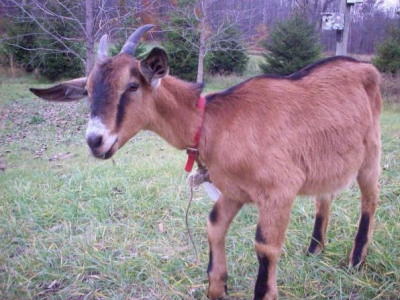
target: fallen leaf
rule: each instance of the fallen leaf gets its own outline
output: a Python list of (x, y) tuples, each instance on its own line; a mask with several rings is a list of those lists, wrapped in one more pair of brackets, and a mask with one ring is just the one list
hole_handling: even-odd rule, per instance
[(159, 232), (162, 233), (164, 232), (164, 228), (163, 223), (159, 223), (158, 226)]
[(58, 287), (59, 285), (58, 281), (56, 280), (55, 280), (46, 288), (49, 289), (54, 289)]
[(118, 195), (122, 194), (122, 190), (117, 187), (113, 187), (111, 191), (111, 194), (114, 195)]
[(74, 155), (74, 154), (70, 152), (65, 152), (67, 153), (61, 153), (56, 155), (49, 159), (49, 161), (65, 160), (66, 159), (72, 158)]

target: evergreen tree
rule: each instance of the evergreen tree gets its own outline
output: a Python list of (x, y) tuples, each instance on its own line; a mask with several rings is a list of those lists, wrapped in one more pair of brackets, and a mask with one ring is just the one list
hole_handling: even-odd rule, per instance
[(393, 27), (389, 29), (387, 38), (378, 46), (376, 58), (373, 61), (373, 63), (381, 72), (388, 73), (395, 75), (400, 71), (400, 29)]
[(268, 51), (263, 55), (266, 62), (259, 65), (263, 72), (276, 75), (288, 75), (293, 73), (320, 59), (321, 57), (322, 46), (319, 42), (318, 34), (314, 25), (314, 24), (308, 22), (304, 17), (297, 13), (291, 18), (281, 23), (277, 24), (271, 33), (269, 40), (262, 45)]
[(222, 50), (211, 52), (207, 59), (207, 69), (211, 74), (228, 75), (234, 73), (238, 75), (242, 75), (246, 69), (249, 58), (245, 50), (245, 44), (239, 31), (236, 28), (232, 27), (227, 29), (224, 33), (225, 39), (223, 39), (219, 46)]
[[(170, 18), (170, 27), (172, 30), (167, 32), (166, 36), (166, 40), (163, 44), (164, 47), (169, 56), (169, 62), (170, 74), (189, 81), (195, 81), (197, 76), (198, 58), (199, 52), (197, 47), (193, 47), (193, 45), (198, 45), (200, 37), (197, 31), (193, 30), (199, 22), (195, 19), (187, 16), (185, 17), (172, 11)], [(194, 6), (194, 0), (180, 0), (178, 4), (181, 8), (188, 5)]]
[[(50, 80), (57, 80), (62, 77), (67, 78), (81, 77), (84, 73), (84, 66), (83, 62), (71, 53), (67, 52), (62, 44), (50, 38), (46, 35), (37, 33), (42, 33), (40, 27), (34, 21), (14, 22), (8, 20), (3, 23), (9, 41), (2, 43), (1, 51), (9, 57), (13, 59), (16, 64), (28, 72), (38, 69), (39, 73), (44, 77)], [(62, 34), (67, 37), (73, 37), (75, 33), (72, 27), (60, 20), (55, 19), (53, 22), (56, 29)], [(85, 56), (85, 48), (83, 42), (74, 42), (66, 40), (64, 43), (68, 45), (74, 51)], [(45, 50), (34, 50), (36, 49), (47, 49)], [(51, 48), (51, 51), (46, 50)]]
[[(38, 37), (37, 42), (42, 48), (55, 50), (52, 52), (41, 52), (36, 62), (35, 67), (39, 69), (39, 73), (44, 77), (52, 81), (59, 80), (62, 78), (72, 78), (81, 77), (85, 72), (85, 66), (81, 60), (71, 53), (66, 51), (64, 47), (61, 43), (50, 40), (43, 37)], [(55, 26), (59, 33), (65, 36), (72, 37), (74, 33), (72, 28), (60, 20), (54, 20)], [(74, 51), (84, 57), (86, 56), (86, 50), (84, 41), (77, 42), (65, 41), (63, 42)]]
[[(111, 57), (119, 54), (126, 41), (124, 40), (120, 40), (119, 42), (115, 43), (114, 44), (110, 49), (110, 55)], [(139, 43), (137, 47), (136, 46), (135, 55), (134, 53), (135, 58), (140, 59), (143, 57), (146, 52), (146, 48), (144, 44), (143, 43)]]
[[(3, 21), (2, 25), (5, 29), (8, 40), (9, 41), (3, 42), (2, 41), (1, 54), (9, 59), (13, 59), (14, 63), (23, 68), (27, 72), (32, 72), (35, 68), (38, 62), (39, 57), (37, 53), (27, 50), (28, 49), (37, 48), (39, 45), (37, 39), (33, 33), (38, 30), (37, 26), (34, 22), (18, 23), (14, 24), (8, 21)], [(7, 65), (9, 62), (7, 60)]]

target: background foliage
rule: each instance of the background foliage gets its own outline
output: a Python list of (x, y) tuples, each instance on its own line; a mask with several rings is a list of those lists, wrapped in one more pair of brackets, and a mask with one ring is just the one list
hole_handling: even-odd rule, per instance
[(264, 54), (265, 62), (259, 65), (263, 72), (276, 75), (288, 75), (297, 71), (318, 60), (322, 57), (322, 47), (319, 41), (315, 25), (311, 23), (297, 12), (289, 19), (275, 26), (271, 33), (268, 41), (262, 44), (267, 52)]
[(226, 36), (226, 39), (222, 38), (221, 40), (220, 47), (224, 50), (215, 51), (211, 52), (206, 59), (207, 59), (207, 69), (210, 74), (229, 75), (233, 73), (237, 75), (243, 75), (246, 69), (247, 64), (249, 60), (246, 49), (246, 45), (240, 32), (236, 27), (230, 27), (224, 32), (224, 36)]
[[(166, 37), (163, 45), (169, 56), (170, 74), (189, 81), (195, 81), (196, 79), (198, 63), (198, 55), (199, 53), (198, 48), (193, 46), (199, 44), (200, 35), (191, 29), (193, 24), (198, 27), (198, 21), (193, 16), (189, 17), (182, 16), (182, 15), (173, 11), (170, 14), (170, 30), (166, 33)], [(179, 0), (179, 7), (183, 7), (188, 5), (192, 6), (194, 1), (192, 0)]]
[(377, 55), (373, 61), (373, 63), (381, 72), (388, 73), (395, 75), (400, 71), (400, 23), (399, 28), (393, 27), (388, 30), (389, 32), (386, 39), (383, 43), (378, 46), (377, 51)]
[[(12, 23), (7, 20), (3, 20), (2, 24), (6, 31), (9, 42), (2, 42), (2, 46), (0, 49), (0, 55), (7, 58), (2, 62), (9, 64), (12, 58), (17, 66), (22, 68), (29, 73), (37, 69), (44, 78), (54, 81), (63, 78), (73, 78), (82, 76), (84, 73), (84, 63), (71, 53), (64, 51), (64, 46), (58, 42), (50, 39), (46, 35), (39, 33), (41, 32), (38, 24), (32, 21), (27, 21), (19, 23)], [(64, 43), (76, 52), (85, 57), (85, 51), (84, 42), (73, 42), (65, 41)], [(66, 36), (73, 35), (73, 30), (63, 22), (59, 20), (54, 20), (55, 24), (59, 32), (64, 33)], [(45, 51), (45, 49), (51, 49), (51, 51)]]

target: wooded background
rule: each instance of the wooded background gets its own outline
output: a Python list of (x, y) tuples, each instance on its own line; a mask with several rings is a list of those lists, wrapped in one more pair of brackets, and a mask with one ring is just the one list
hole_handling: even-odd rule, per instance
[[(186, 39), (199, 57), (198, 66), (197, 81), (203, 79), (204, 59), (208, 53), (220, 50), (226, 50), (222, 45), (230, 39), (237, 39), (238, 34), (227, 38), (226, 31), (233, 27), (239, 31), (241, 38), (245, 41), (246, 48), (255, 51), (260, 50), (260, 42), (267, 39), (274, 26), (290, 17), (294, 12), (298, 12), (313, 23), (319, 33), (325, 52), (334, 52), (336, 43), (336, 31), (321, 31), (321, 12), (338, 12), (340, 0), (163, 0), (87, 0), (83, 1), (71, 0), (0, 0), (0, 25), (1, 43), (7, 47), (15, 47), (25, 51), (31, 51), (36, 54), (30, 58), (31, 61), (38, 60), (32, 67), (46, 62), (46, 54), (64, 53), (65, 58), (76, 64), (79, 63), (85, 66), (85, 74), (89, 73), (93, 66), (96, 41), (106, 32), (115, 43), (123, 41), (139, 25), (150, 23), (157, 25), (156, 29), (148, 39), (159, 42), (166, 40), (168, 32), (178, 29), (171, 19), (179, 15), (187, 20), (184, 26), (192, 25), (189, 31), (180, 31), (182, 39)], [(365, 0), (364, 3), (353, 6), (349, 44), (349, 52), (355, 54), (373, 54), (377, 45), (385, 39), (387, 28), (398, 23), (399, 4), (392, 0)], [(186, 37), (191, 33), (200, 36), (196, 43)], [(11, 66), (15, 62), (11, 52), (6, 59)]]

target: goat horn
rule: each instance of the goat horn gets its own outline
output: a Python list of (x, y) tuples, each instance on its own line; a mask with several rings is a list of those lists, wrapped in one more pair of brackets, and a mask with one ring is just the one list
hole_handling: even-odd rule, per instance
[(108, 57), (108, 36), (109, 35), (105, 34), (101, 37), (99, 44), (98, 53), (98, 59), (102, 59), (106, 57)]
[(155, 25), (148, 24), (140, 27), (134, 32), (131, 34), (122, 48), (120, 53), (125, 53), (134, 56), (135, 51), (138, 44), (142, 36), (148, 31), (155, 27)]

